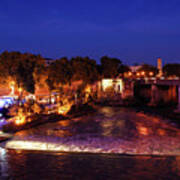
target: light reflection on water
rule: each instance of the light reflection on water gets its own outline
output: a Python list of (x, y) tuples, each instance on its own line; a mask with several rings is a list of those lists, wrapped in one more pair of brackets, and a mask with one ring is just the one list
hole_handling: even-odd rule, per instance
[(9, 150), (5, 151), (0, 148), (0, 168), (1, 170), (0, 179), (9, 179), (11, 178), (16, 180), (27, 179), (45, 179), (49, 180), (58, 179), (104, 179), (102, 180), (111, 179), (151, 179), (180, 179), (180, 156), (167, 156), (162, 157), (154, 156), (128, 156), (113, 154), (99, 154), (77, 153), (52, 153), (36, 151), (23, 151)]
[(115, 153), (137, 154), (178, 155), (180, 154), (180, 136), (179, 129), (169, 124), (164, 120), (158, 117), (150, 116), (142, 113), (142, 112), (138, 113), (131, 109), (106, 107), (100, 108), (97, 113), (70, 120), (59, 121), (59, 122), (42, 125), (32, 129), (23, 131), (16, 133), (14, 139), (6, 144), (6, 148), (33, 150), (31, 149), (42, 150), (59, 151), (72, 152)]
[[(13, 140), (8, 142), (5, 146), (18, 150), (10, 150), (0, 149), (0, 169), (1, 173), (0, 177), (13, 177), (13, 179), (44, 179), (113, 179), (179, 179), (180, 173), (180, 156), (131, 156), (119, 155), (115, 153), (135, 154), (180, 155), (180, 136), (179, 129), (168, 124), (162, 118), (147, 115), (142, 113), (137, 113), (131, 109), (117, 108), (111, 108), (107, 107), (99, 109), (98, 113), (71, 120), (59, 121), (59, 122), (42, 125), (32, 129), (18, 132)], [(63, 151), (69, 153), (62, 153), (34, 151), (23, 151), (23, 149), (45, 150), (58, 151)], [(86, 152), (92, 152), (95, 154), (90, 154)], [(70, 153), (72, 152), (79, 152), (77, 153)]]

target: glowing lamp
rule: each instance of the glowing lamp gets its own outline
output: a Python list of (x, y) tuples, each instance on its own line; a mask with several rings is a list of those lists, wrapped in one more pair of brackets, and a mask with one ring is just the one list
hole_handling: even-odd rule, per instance
[(128, 72), (128, 76), (132, 76), (132, 72)]
[(155, 74), (153, 72), (149, 72), (149, 76), (153, 76)]
[(140, 73), (138, 72), (135, 74), (138, 76), (140, 76)]

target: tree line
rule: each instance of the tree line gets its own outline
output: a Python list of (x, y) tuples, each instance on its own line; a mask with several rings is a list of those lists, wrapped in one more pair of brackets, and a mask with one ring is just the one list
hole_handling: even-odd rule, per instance
[[(64, 57), (54, 60), (48, 65), (45, 58), (40, 55), (36, 55), (29, 53), (11, 52), (5, 51), (0, 54), (0, 84), (9, 84), (10, 82), (14, 82), (17, 88), (21, 88), (30, 93), (35, 93), (35, 85), (41, 86), (46, 85), (49, 89), (51, 91), (58, 89), (67, 84), (71, 85), (72, 82), (76, 81), (81, 80), (85, 86), (103, 78), (113, 78), (121, 76), (126, 72), (130, 71), (129, 67), (123, 64), (121, 60), (117, 58), (113, 58), (106, 56), (101, 57), (100, 64), (97, 64), (95, 60), (88, 57), (74, 57), (70, 59)], [(165, 75), (169, 76), (171, 75), (175, 75), (180, 77), (180, 64), (166, 64), (164, 67)], [(147, 64), (142, 66), (141, 70), (158, 72), (157, 71), (156, 67)]]
[(55, 90), (61, 87), (61, 85), (70, 84), (75, 81), (82, 80), (84, 85), (91, 84), (100, 79), (105, 78), (113, 78), (126, 71), (130, 71), (128, 67), (122, 64), (122, 61), (116, 58), (111, 58), (107, 56), (103, 56), (101, 59), (101, 64), (97, 64), (95, 60), (91, 59), (88, 57), (74, 57), (70, 59), (64, 57), (54, 60), (48, 65), (45, 58), (40, 55), (36, 55), (28, 53), (12, 52), (5, 51), (0, 54), (0, 84), (8, 84), (14, 82), (17, 88), (22, 88), (26, 91), (30, 93), (35, 93), (35, 86), (38, 85), (40, 86), (46, 84), (50, 91)]

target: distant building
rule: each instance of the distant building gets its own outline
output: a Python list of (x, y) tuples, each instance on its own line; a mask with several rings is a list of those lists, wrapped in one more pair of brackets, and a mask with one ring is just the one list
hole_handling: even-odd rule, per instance
[(122, 79), (102, 79), (101, 83), (100, 81), (101, 85), (101, 88), (103, 92), (104, 92), (110, 89), (114, 90), (116, 93), (122, 93), (123, 91), (123, 83)]
[(129, 66), (129, 67), (132, 73), (133, 72), (134, 73), (138, 71), (142, 66), (143, 65), (135, 65), (133, 66)]
[(158, 73), (157, 77), (162, 77), (163, 75), (162, 64), (162, 60), (163, 59), (159, 58), (157, 60), (157, 65)]

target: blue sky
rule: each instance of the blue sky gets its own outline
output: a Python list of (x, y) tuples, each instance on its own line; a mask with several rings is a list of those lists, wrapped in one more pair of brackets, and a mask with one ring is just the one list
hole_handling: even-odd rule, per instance
[(126, 64), (140, 63), (142, 62), (156, 64), (156, 58), (160, 56), (165, 63), (180, 62), (180, 0), (93, 0), (89, 1), (77, 0), (31, 0), (27, 1), (23, 0), (0, 0), (0, 52), (6, 50), (10, 51), (15, 50), (23, 52), (30, 52), (36, 54), (40, 54), (44, 57), (55, 58), (66, 56), (70, 58), (73, 56), (88, 56), (98, 61), (101, 56), (106, 55), (119, 58)]

